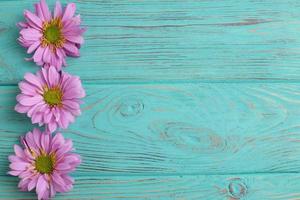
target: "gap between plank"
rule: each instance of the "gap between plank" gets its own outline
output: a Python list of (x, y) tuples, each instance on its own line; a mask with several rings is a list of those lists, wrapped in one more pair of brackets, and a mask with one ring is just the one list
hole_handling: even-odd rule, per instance
[[(82, 80), (83, 85), (136, 85), (152, 85), (167, 84), (165, 85), (172, 84), (178, 85), (181, 84), (270, 84), (274, 83), (283, 84), (300, 84), (300, 80), (295, 79), (297, 80), (290, 79), (292, 80), (282, 79), (243, 79), (239, 80), (235, 79), (237, 80), (177, 80), (149, 81), (114, 81), (109, 82), (98, 80), (100, 81)], [(17, 83), (0, 83), (0, 87), (3, 86), (17, 86), (19, 82)]]

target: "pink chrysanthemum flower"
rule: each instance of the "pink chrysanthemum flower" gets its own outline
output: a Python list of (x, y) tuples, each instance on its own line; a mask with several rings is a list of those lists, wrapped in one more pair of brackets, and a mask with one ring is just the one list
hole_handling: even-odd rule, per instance
[(67, 173), (74, 171), (81, 161), (79, 155), (70, 152), (73, 147), (72, 141), (69, 139), (65, 139), (60, 133), (56, 133), (55, 136), (42, 132), (38, 129), (34, 129), (32, 132), (28, 132), (25, 136), (21, 138), (24, 149), (18, 145), (14, 145), (15, 155), (9, 155), (9, 161), (11, 161), (9, 175), (17, 176), (21, 179), (18, 186), (21, 191), (31, 191), (35, 188), (39, 200), (41, 199), (45, 200), (55, 196), (56, 192), (67, 192), (72, 189), (74, 181)]
[(26, 21), (18, 24), (21, 28), (20, 35), (18, 39), (20, 43), (23, 47), (28, 48), (27, 53), (34, 53), (32, 58), (37, 65), (49, 67), (50, 65), (55, 66), (60, 71), (62, 66), (66, 66), (66, 62), (65, 60), (66, 56), (78, 57), (80, 45), (84, 42), (82, 35), (85, 30), (86, 29), (80, 28), (81, 18), (80, 20), (80, 15), (74, 16), (76, 8), (75, 3), (69, 3), (63, 11), (61, 4), (57, 0), (55, 7), (53, 17), (45, 1), (46, 0), (41, 0), (39, 3), (35, 4), (35, 13), (25, 10), (24, 14)]
[(38, 123), (40, 126), (45, 125), (50, 132), (54, 132), (58, 127), (67, 128), (70, 122), (74, 121), (75, 117), (81, 114), (80, 108), (81, 98), (85, 97), (85, 92), (82, 86), (81, 81), (78, 76), (74, 76), (62, 71), (58, 72), (52, 65), (48, 68), (43, 68), (35, 74), (30, 73), (26, 73), (24, 77), (25, 80), (20, 82), (19, 85), (21, 92), (16, 98), (18, 102), (15, 108), (16, 111), (22, 113), (27, 113), (27, 116), (31, 118), (32, 123)]

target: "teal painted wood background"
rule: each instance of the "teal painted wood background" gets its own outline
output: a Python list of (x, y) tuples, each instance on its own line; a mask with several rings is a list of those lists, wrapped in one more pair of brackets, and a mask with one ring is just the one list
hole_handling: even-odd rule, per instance
[[(77, 7), (88, 30), (85, 35), (86, 42), (81, 51), (81, 59), (69, 59), (66, 71), (81, 76), (87, 93), (82, 109), (83, 113), (69, 129), (63, 131), (65, 136), (73, 139), (77, 152), (83, 156), (83, 163), (73, 175), (76, 181), (73, 192), (57, 195), (56, 199), (118, 199), (207, 200), (300, 200), (300, 11), (300, 1), (296, 0), (102, 0), (77, 0)], [(22, 19), (23, 9), (32, 8), (33, 0), (0, 0), (0, 118), (0, 199), (34, 199), (34, 193), (24, 193), (17, 190), (17, 178), (5, 175), (8, 169), (7, 156), (13, 152), (12, 145), (18, 141), (19, 136), (32, 129), (28, 119), (14, 111), (15, 97), (18, 92), (17, 83), (27, 71), (35, 72), (38, 68), (32, 63), (24, 61), (25, 50), (17, 44), (18, 31), (15, 24)], [(53, 6), (54, 1), (47, 0)]]

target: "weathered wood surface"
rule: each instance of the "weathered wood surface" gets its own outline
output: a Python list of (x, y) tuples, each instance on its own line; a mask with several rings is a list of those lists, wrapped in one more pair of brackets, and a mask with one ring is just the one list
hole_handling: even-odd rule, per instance
[[(222, 0), (89, 0), (77, 0), (77, 7), (88, 30), (85, 35), (86, 41), (81, 50), (82, 57), (78, 59), (68, 59), (69, 66), (66, 71), (81, 76), (88, 95), (82, 107), (83, 113), (69, 129), (63, 131), (65, 136), (73, 139), (77, 152), (83, 156), (83, 163), (73, 175), (77, 181), (73, 191), (65, 195), (59, 195), (56, 199), (103, 199), (222, 200), (300, 200), (300, 39), (300, 1), (296, 0)], [(15, 24), (22, 19), (22, 10), (32, 8), (33, 0), (0, 0), (0, 191), (0, 199), (33, 199), (35, 195), (16, 191), (17, 178), (5, 175), (8, 169), (7, 156), (12, 153), (12, 145), (18, 142), (19, 136), (32, 129), (29, 119), (13, 111), (18, 90), (16, 85), (26, 72), (39, 70), (33, 63), (24, 62), (25, 50), (17, 44), (18, 31)]]
[[(84, 163), (78, 168), (78, 172), (86, 174), (177, 174), (206, 174), (292, 172), (300, 172), (300, 117), (300, 84), (210, 84), (148, 85), (85, 85), (87, 96), (82, 107), (83, 113), (69, 129), (64, 131), (65, 136), (73, 139), (78, 153), (82, 154)], [(17, 141), (19, 136), (32, 128), (27, 117), (13, 111), (17, 87), (2, 87), (0, 91), (0, 99), (2, 107), (0, 113), (3, 118), (0, 123), (1, 131), (0, 141), (2, 145), (1, 156), (5, 162), (0, 163), (2, 174), (7, 167), (6, 156), (13, 150), (11, 145)]]
[[(299, 174), (243, 175), (235, 174), (237, 175), (217, 175), (207, 176), (203, 175), (173, 176), (113, 176), (109, 177), (95, 176), (76, 176), (76, 184), (74, 188), (69, 194), (57, 195), (55, 199), (64, 199), (75, 200), (89, 199), (102, 200), (125, 199), (134, 199), (147, 200), (151, 199), (160, 200), (246, 200), (256, 200), (260, 199), (267, 200), (300, 200), (299, 185), (300, 178)], [(32, 200), (36, 197), (31, 193), (26, 193), (16, 192), (16, 182), (14, 178), (8, 176), (4, 179), (0, 175), (0, 190), (1, 194), (0, 199)], [(14, 196), (11, 195), (13, 192)]]
[[(186, 81), (229, 81), (270, 79), (275, 80), (299, 80), (300, 76), (299, 60), (300, 56), (300, 0), (273, 0), (269, 1), (235, 0), (218, 1), (204, 0), (125, 0), (121, 1), (113, 0), (77, 0), (78, 12), (82, 15), (84, 24), (88, 29), (85, 35), (86, 42), (81, 51), (82, 55), (81, 59), (68, 59), (69, 66), (68, 71), (79, 75), (88, 82), (115, 82)], [(33, 63), (26, 63), (23, 58), (29, 56), (25, 54), (25, 50), (19, 47), (16, 41), (18, 31), (15, 24), (22, 19), (23, 9), (32, 7), (33, 0), (1, 0), (0, 5), (0, 65), (0, 83), (15, 83), (22, 78), (25, 72), (38, 70)], [(52, 5), (55, 1), (49, 1)]]

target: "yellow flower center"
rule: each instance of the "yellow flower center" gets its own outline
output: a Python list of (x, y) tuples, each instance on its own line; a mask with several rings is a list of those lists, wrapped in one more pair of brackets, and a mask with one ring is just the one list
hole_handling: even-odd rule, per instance
[(43, 25), (43, 30), (42, 45), (43, 47), (50, 46), (51, 46), (53, 50), (53, 47), (62, 47), (65, 41), (62, 31), (62, 26), (63, 26), (60, 18), (55, 18), (48, 22), (45, 22)]
[(49, 89), (46, 86), (46, 90), (45, 88), (43, 96), (45, 102), (49, 105), (52, 106), (57, 106), (61, 105), (62, 99), (62, 93), (60, 89), (61, 88), (56, 87)]
[(39, 172), (43, 174), (50, 174), (52, 173), (54, 169), (55, 159), (54, 155), (45, 155), (41, 154), (43, 155), (38, 156), (35, 161), (35, 169)]

